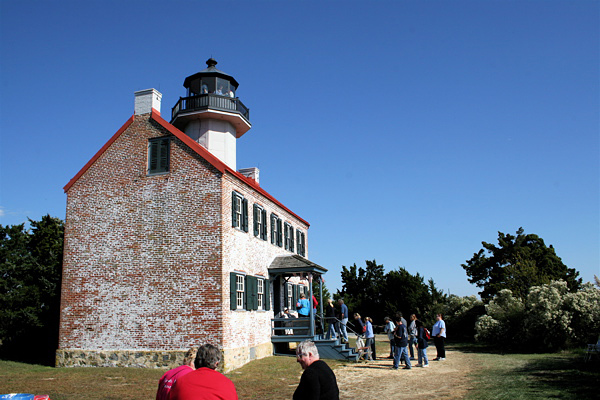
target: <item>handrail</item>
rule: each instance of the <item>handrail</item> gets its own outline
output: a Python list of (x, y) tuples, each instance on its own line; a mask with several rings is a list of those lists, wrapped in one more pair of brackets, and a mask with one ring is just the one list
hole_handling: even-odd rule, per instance
[(249, 109), (237, 98), (232, 98), (228, 96), (219, 95), (210, 93), (211, 94), (205, 94), (186, 97), (181, 97), (174, 107), (172, 109), (172, 121), (180, 112), (187, 111), (191, 111), (209, 108), (224, 111), (232, 111), (238, 113), (249, 122)]

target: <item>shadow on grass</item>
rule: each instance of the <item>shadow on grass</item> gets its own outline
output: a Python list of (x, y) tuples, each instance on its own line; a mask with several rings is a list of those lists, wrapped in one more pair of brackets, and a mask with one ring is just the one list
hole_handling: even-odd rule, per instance
[(579, 356), (572, 353), (568, 355), (555, 355), (537, 359), (529, 362), (522, 368), (516, 370), (515, 374), (527, 374), (533, 378), (530, 382), (530, 387), (532, 391), (549, 392), (553, 391), (566, 394), (570, 394), (577, 399), (597, 399), (600, 385), (600, 360), (593, 360), (589, 362), (583, 362)]
[[(584, 355), (582, 350), (570, 350), (553, 354), (543, 353), (504, 351), (500, 348), (476, 343), (452, 343), (447, 346), (448, 349), (467, 353), (487, 354), (492, 360), (499, 360), (498, 367), (492, 367), (494, 377), (504, 376), (496, 382), (501, 386), (492, 389), (498, 390), (498, 393), (509, 392), (517, 398), (550, 398), (573, 399), (597, 399), (600, 385), (600, 359), (596, 358), (588, 362), (584, 362)], [(501, 356), (510, 367), (502, 367), (505, 363), (496, 356)], [(514, 368), (510, 368), (511, 359), (515, 359)], [(507, 384), (511, 387), (501, 387)]]

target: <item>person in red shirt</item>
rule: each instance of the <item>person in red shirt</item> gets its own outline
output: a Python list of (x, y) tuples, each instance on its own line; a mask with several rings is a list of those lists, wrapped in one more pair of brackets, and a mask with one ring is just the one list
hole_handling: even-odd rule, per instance
[(184, 358), (183, 365), (168, 371), (160, 378), (157, 393), (156, 400), (169, 400), (172, 387), (176, 380), (195, 370), (194, 362), (197, 352), (197, 348), (193, 347), (189, 349)]
[(196, 370), (185, 375), (177, 380), (174, 384), (170, 394), (170, 400), (238, 400), (237, 392), (232, 381), (216, 370), (221, 360), (221, 352), (217, 347), (211, 344), (204, 344), (198, 348), (195, 363)]

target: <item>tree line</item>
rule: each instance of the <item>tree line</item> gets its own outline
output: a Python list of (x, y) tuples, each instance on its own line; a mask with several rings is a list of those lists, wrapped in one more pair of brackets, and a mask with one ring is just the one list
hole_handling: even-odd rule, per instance
[(60, 293), (63, 251), (64, 224), (62, 220), (46, 215), (39, 221), (29, 220), (30, 228), (26, 229), (24, 224), (9, 226), (0, 226), (0, 354), (1, 358), (25, 360), (47, 364), (53, 364), (58, 341), (60, 302)]
[[(373, 260), (360, 267), (355, 264), (349, 267), (341, 266), (342, 288), (333, 295), (334, 300), (343, 298), (350, 311), (372, 318), (377, 324), (387, 316), (393, 316), (399, 311), (408, 316), (414, 313), (427, 325), (432, 325), (437, 313), (444, 313), (450, 340), (476, 340), (505, 347), (547, 350), (595, 342), (600, 332), (600, 282), (583, 284), (578, 272), (564, 264), (552, 246), (546, 246), (543, 239), (534, 234), (526, 234), (521, 227), (514, 235), (498, 232), (498, 245), (482, 242), (483, 247), (462, 265), (472, 283), (481, 288), (480, 299), (475, 296), (462, 297), (443, 293), (431, 278), (427, 280), (418, 273), (413, 275), (402, 267), (386, 272), (384, 266)], [(58, 340), (64, 224), (62, 220), (46, 215), (39, 221), (29, 220), (29, 229), (24, 224), (0, 227), (0, 357), (52, 364)], [(323, 285), (324, 298), (330, 297), (327, 288)], [(318, 284), (312, 288), (318, 294)]]
[(543, 239), (534, 234), (525, 234), (523, 228), (519, 228), (514, 235), (498, 232), (498, 245), (482, 242), (483, 247), (461, 266), (465, 269), (470, 282), (481, 288), (479, 299), (475, 296), (446, 295), (436, 287), (432, 278), (427, 281), (419, 273), (412, 275), (404, 267), (385, 273), (383, 265), (378, 265), (375, 260), (366, 262), (366, 267), (342, 267), (342, 289), (337, 291), (335, 298), (343, 298), (350, 310), (372, 318), (377, 322), (400, 311), (406, 316), (414, 313), (427, 325), (431, 325), (437, 313), (444, 313), (450, 340), (477, 340), (481, 342), (513, 349), (552, 350), (595, 342), (600, 332), (600, 282), (583, 284), (578, 272), (564, 264), (552, 246), (546, 246)]

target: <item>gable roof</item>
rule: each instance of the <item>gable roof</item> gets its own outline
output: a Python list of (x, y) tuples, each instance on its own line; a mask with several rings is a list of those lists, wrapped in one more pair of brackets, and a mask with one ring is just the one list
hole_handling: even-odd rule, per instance
[[(308, 226), (310, 226), (309, 223), (290, 210), (258, 185), (254, 179), (247, 177), (232, 169), (212, 154), (205, 148), (196, 142), (183, 132), (162, 118), (156, 110), (152, 109), (150, 117), (153, 120), (184, 143), (197, 154), (205, 160), (220, 172), (224, 174), (227, 173), (233, 176), (252, 189), (258, 192)], [(135, 115), (132, 115), (128, 120), (108, 141), (63, 188), (66, 194), (71, 187), (93, 164), (134, 121)]]

